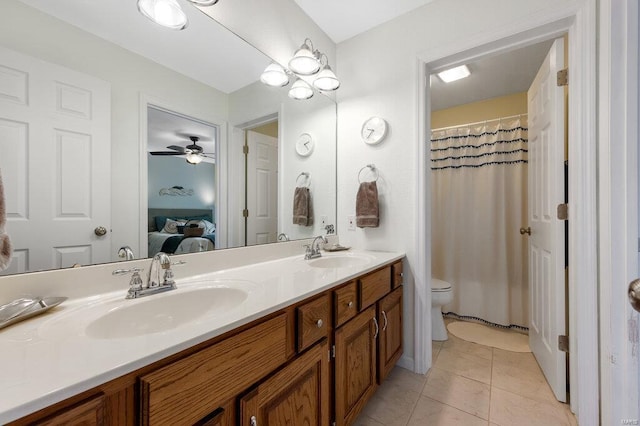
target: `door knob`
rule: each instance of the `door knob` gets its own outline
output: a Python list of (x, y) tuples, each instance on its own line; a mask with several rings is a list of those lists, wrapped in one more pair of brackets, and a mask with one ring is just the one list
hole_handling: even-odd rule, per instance
[(520, 229), (520, 234), (522, 235), (526, 234), (531, 235), (531, 228), (529, 227), (526, 228), (522, 227)]
[(640, 312), (640, 279), (636, 279), (629, 284), (628, 293), (629, 300), (631, 305), (636, 311)]
[(106, 228), (102, 226), (99, 226), (94, 229), (94, 231), (95, 235), (99, 236), (103, 236), (106, 235), (107, 231), (107, 229)]

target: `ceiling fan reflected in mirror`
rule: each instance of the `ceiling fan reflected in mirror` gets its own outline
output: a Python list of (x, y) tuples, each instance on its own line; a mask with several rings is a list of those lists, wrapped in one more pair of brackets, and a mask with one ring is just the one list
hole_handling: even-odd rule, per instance
[(162, 155), (167, 156), (184, 155), (188, 163), (196, 165), (204, 160), (202, 159), (210, 159), (207, 162), (213, 163), (215, 159), (215, 155), (212, 153), (204, 153), (204, 148), (196, 143), (201, 139), (197, 136), (188, 136), (192, 143), (186, 146), (172, 145), (166, 147), (171, 151), (151, 151), (150, 155)]

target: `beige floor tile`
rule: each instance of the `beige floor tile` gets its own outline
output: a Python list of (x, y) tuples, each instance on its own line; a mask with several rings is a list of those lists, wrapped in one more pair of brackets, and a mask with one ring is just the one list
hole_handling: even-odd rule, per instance
[(559, 426), (570, 425), (564, 405), (559, 403), (550, 403), (528, 398), (494, 387), (491, 391), (490, 421), (500, 426)]
[(522, 396), (542, 401), (553, 402), (557, 401), (543, 374), (539, 369), (535, 370), (521, 369), (516, 367), (494, 363), (492, 371), (491, 385), (495, 387), (515, 393)]
[(379, 422), (386, 426), (402, 426), (406, 425), (415, 404), (420, 397), (419, 393), (411, 390), (405, 389), (391, 382), (386, 381), (379, 388), (364, 409), (362, 414), (369, 417), (374, 420)]
[(356, 420), (353, 424), (353, 426), (385, 426), (384, 424), (377, 421), (363, 414), (361, 414)]
[(462, 376), (488, 384), (491, 384), (491, 360), (463, 352), (460, 352), (444, 347), (439, 354), (434, 366), (439, 369), (444, 370)]
[(488, 360), (492, 360), (493, 352), (491, 347), (486, 346), (471, 342), (466, 341), (459, 338), (449, 333), (449, 339), (442, 344), (442, 349), (451, 349), (460, 352), (480, 357)]
[(434, 364), (437, 359), (437, 357), (441, 349), (440, 347), (433, 346), (432, 349), (432, 365)]
[(490, 388), (488, 384), (483, 383), (460, 376), (454, 374), (449, 372), (434, 368), (430, 375), (424, 388), (422, 394), (430, 398), (466, 412), (475, 416), (488, 420), (489, 416)]
[(533, 354), (529, 352), (525, 353), (514, 352), (493, 348), (493, 361), (494, 365), (500, 364), (498, 365), (510, 366), (532, 371), (540, 372), (540, 368)]
[(484, 420), (442, 403), (423, 396), (418, 402), (409, 421), (408, 426), (423, 426), (427, 425), (432, 426), (487, 426), (488, 422)]
[(420, 393), (424, 387), (427, 379), (427, 375), (416, 374), (403, 368), (396, 366), (390, 373), (385, 381), (396, 385), (404, 389)]

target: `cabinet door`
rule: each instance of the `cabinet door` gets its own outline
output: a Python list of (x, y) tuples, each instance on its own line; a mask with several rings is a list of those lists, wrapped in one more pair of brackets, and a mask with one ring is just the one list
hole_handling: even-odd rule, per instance
[(317, 344), (240, 399), (240, 425), (255, 426), (306, 425), (313, 426), (329, 426), (329, 355), (327, 339)]
[(235, 423), (234, 412), (235, 414), (235, 409), (234, 398), (228, 402), (217, 409), (199, 421), (194, 424), (194, 426), (233, 426)]
[(403, 334), (402, 307), (402, 294), (403, 288), (401, 286), (385, 297), (378, 304), (378, 320), (380, 327), (378, 362), (378, 383), (382, 383), (392, 369), (403, 352), (402, 338)]
[(335, 333), (335, 400), (336, 422), (337, 426), (351, 424), (355, 419), (377, 388), (376, 375), (376, 340), (378, 332), (375, 306), (371, 306), (340, 328)]
[(32, 424), (40, 426), (69, 425), (101, 425), (105, 424), (104, 411), (104, 395), (98, 395), (59, 412), (45, 419)]

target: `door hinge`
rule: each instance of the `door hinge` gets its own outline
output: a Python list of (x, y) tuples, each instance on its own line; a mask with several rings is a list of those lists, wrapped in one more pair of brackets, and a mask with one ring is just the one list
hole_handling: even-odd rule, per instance
[(557, 73), (557, 86), (559, 86), (559, 87), (568, 85), (568, 70), (566, 67), (565, 69), (559, 70)]
[(334, 358), (335, 360), (336, 354), (336, 350), (335, 345), (332, 345), (331, 350), (331, 358)]
[(248, 155), (249, 151), (249, 147), (248, 145), (244, 145), (243, 148), (243, 154)]
[(563, 204), (559, 204), (557, 207), (557, 218), (560, 220), (568, 220), (568, 204), (564, 203)]
[(566, 353), (569, 353), (569, 341), (568, 336), (564, 335), (559, 335), (558, 338), (558, 349)]
[(248, 218), (249, 214), (249, 213), (248, 209), (243, 209), (243, 212), (242, 213), (244, 218)]

